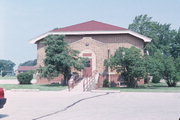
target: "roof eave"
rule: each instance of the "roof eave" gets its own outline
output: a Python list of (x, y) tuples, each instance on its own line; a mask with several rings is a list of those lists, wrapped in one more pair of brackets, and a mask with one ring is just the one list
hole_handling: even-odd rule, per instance
[(32, 40), (29, 41), (30, 44), (34, 44), (38, 41), (48, 36), (49, 34), (50, 36), (50, 32), (46, 33), (45, 33), (37, 37), (32, 39)]
[(94, 34), (130, 34), (134, 36), (144, 40), (144, 42), (151, 42), (152, 39), (138, 33), (128, 30), (120, 30), (118, 31), (74, 31), (58, 32), (49, 32), (42, 35), (36, 38), (31, 40), (30, 43), (33, 44), (34, 44), (38, 41), (44, 38), (49, 35), (82, 35), (87, 34), (85, 35)]

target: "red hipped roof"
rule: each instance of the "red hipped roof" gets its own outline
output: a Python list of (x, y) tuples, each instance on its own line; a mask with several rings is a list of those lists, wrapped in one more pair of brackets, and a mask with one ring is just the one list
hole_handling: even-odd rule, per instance
[(93, 21), (90, 21), (82, 23), (69, 26), (62, 28), (52, 30), (52, 32), (61, 32), (76, 31), (111, 31), (124, 30), (128, 30), (128, 29), (112, 25), (96, 21), (92, 20)]
[(17, 68), (18, 71), (23, 71), (36, 70), (37, 67), (35, 66), (18, 66), (18, 70)]

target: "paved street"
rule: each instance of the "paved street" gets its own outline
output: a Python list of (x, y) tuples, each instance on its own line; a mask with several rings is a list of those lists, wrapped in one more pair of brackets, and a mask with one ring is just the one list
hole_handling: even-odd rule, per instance
[(180, 116), (180, 93), (122, 93), (124, 92), (116, 93), (97, 92), (95, 93), (83, 93), (62, 91), (50, 92), (41, 91), (39, 92), (20, 92), (6, 91), (7, 103), (4, 108), (0, 110), (0, 119), (5, 120), (178, 120)]

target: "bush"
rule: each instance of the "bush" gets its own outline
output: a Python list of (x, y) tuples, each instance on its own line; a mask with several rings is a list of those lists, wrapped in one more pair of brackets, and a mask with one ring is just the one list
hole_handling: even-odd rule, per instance
[(105, 79), (103, 82), (103, 87), (109, 87), (109, 83), (108, 79)]
[(159, 76), (153, 76), (152, 82), (155, 83), (160, 83), (161, 77)]
[(174, 79), (175, 79), (176, 82), (180, 81), (180, 72), (177, 72)]
[(31, 84), (31, 80), (33, 79), (33, 74), (28, 72), (24, 72), (26, 73), (21, 73), (17, 75), (17, 78), (20, 84)]
[(7, 72), (3, 71), (2, 73), (2, 77), (5, 77), (7, 74)]

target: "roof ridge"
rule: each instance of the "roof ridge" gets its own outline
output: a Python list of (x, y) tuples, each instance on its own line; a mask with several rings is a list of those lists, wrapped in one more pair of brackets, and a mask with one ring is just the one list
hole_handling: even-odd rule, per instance
[[(74, 26), (86, 23), (93, 21), (94, 21), (96, 20), (91, 20), (89, 21), (83, 22), (71, 25), (70, 25), (63, 27), (62, 28), (71, 27), (69, 26)], [(60, 29), (61, 29), (61, 28), (60, 28)]]
[(97, 31), (95, 30), (100, 31), (107, 31), (122, 30), (128, 30), (128, 29), (113, 25), (106, 23), (101, 22), (94, 20), (89, 20), (91, 21), (83, 22), (76, 24), (64, 27), (57, 29), (52, 30), (51, 32), (58, 32), (73, 31)]

